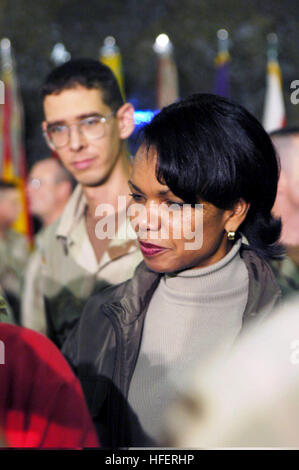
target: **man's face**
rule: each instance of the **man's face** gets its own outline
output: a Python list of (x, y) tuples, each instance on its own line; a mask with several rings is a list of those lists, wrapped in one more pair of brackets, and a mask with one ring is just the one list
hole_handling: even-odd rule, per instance
[[(119, 132), (119, 127), (117, 118), (113, 116), (104, 124), (105, 130), (104, 134), (101, 138), (93, 140), (89, 140), (83, 135), (80, 132), (76, 126), (71, 126), (69, 143), (62, 147), (56, 150), (64, 165), (70, 172), (76, 180), (84, 186), (97, 186), (104, 182), (109, 176), (117, 161), (120, 154), (122, 142)], [(52, 94), (45, 97), (44, 102), (44, 111), (46, 120), (43, 124), (44, 131), (49, 124), (69, 125), (77, 123), (81, 120), (96, 115), (107, 116), (112, 112), (111, 108), (104, 103), (102, 97), (102, 92), (98, 89), (88, 89), (79, 85), (74, 88), (64, 90), (57, 94)]]
[(19, 192), (17, 189), (12, 188), (10, 189), (0, 190), (0, 221), (2, 226), (6, 226), (8, 227), (14, 223), (18, 217), (21, 209), (21, 204)]
[(273, 137), (273, 142), (281, 161), (281, 172), (278, 187), (277, 196), (273, 210), (275, 215), (283, 218), (289, 216), (289, 210), (299, 210), (299, 135), (293, 135), (295, 136), (283, 137)]
[(299, 211), (299, 135), (297, 135), (292, 138), (292, 151), (291, 166), (288, 179), (289, 192), (289, 196), (292, 202), (297, 208)]
[(56, 210), (58, 189), (59, 183), (57, 179), (58, 168), (57, 170), (58, 163), (54, 161), (46, 159), (45, 161), (40, 161), (33, 166), (28, 177), (27, 190), (31, 212), (38, 217), (43, 217), (48, 215), (52, 212)]

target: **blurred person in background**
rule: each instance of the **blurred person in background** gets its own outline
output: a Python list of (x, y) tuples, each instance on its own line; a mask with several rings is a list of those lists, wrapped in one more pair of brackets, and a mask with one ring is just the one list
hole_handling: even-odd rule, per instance
[(54, 157), (48, 157), (36, 162), (32, 167), (28, 176), (27, 189), (31, 213), (40, 219), (43, 228), (48, 226), (60, 217), (69, 198), (72, 192), (74, 182), (70, 173), (66, 170), (58, 159)]
[(0, 287), (0, 322), (15, 324), (15, 320), (13, 314), (13, 313), (4, 296), (1, 286)]
[(200, 448), (205, 449), (226, 447), (231, 448), (299, 448), (299, 299), (298, 293), (277, 309), (263, 324), (249, 330), (237, 344), (232, 352), (224, 358), (216, 355), (205, 364), (188, 370), (177, 387), (178, 398), (170, 404), (165, 416), (163, 445), (185, 448)]
[[(126, 144), (126, 140), (134, 131), (134, 107), (129, 103), (124, 101), (116, 79), (111, 70), (98, 61), (90, 59), (79, 59), (69, 61), (53, 70), (45, 80), (42, 90), (45, 120), (42, 124), (43, 131), (48, 144), (58, 155), (65, 167), (78, 183), (60, 218), (45, 231), (40, 249), (43, 262), (42, 272), (48, 335), (57, 345), (61, 346), (68, 332), (78, 319), (89, 296), (112, 284), (116, 284), (130, 278), (142, 257), (136, 241), (122, 229), (127, 226), (126, 221), (118, 226), (118, 214), (126, 211), (126, 207), (119, 207), (119, 196), (123, 196), (125, 203), (129, 196), (128, 179), (131, 163)], [(97, 212), (105, 203), (114, 211), (115, 231), (111, 236), (100, 240), (96, 233), (96, 226), (106, 214)]]
[(5, 323), (0, 323), (0, 435), (4, 441), (2, 445), (6, 447), (29, 448), (77, 449), (99, 446), (95, 430), (85, 402), (80, 384), (60, 352), (50, 340), (43, 335), (29, 329)]
[(2, 181), (0, 181), (0, 285), (8, 302), (12, 309), (16, 323), (20, 322), (20, 311), (21, 293), (25, 266), (29, 256), (29, 244), (27, 238), (23, 235), (15, 231), (12, 227), (13, 224), (18, 218), (21, 208), (19, 191), (14, 183)]
[[(58, 159), (53, 157), (49, 157), (36, 162), (33, 166), (30, 171), (27, 184), (27, 191), (31, 213), (41, 221), (41, 229), (35, 237), (34, 244), (36, 248), (38, 246), (43, 235), (45, 228), (57, 220), (62, 213), (71, 195), (73, 188), (73, 180), (69, 172), (66, 170)], [(41, 275), (42, 261), (40, 251), (36, 249), (31, 254), (26, 267), (22, 292), (21, 311), (21, 321), (22, 325), (45, 334), (46, 332), (46, 321), (44, 309), (44, 302), (42, 292), (42, 280)]]
[(217, 351), (225, 356), (251, 324), (261, 324), (279, 302), (281, 293), (267, 260), (281, 257), (283, 249), (278, 242), (282, 223), (270, 214), (276, 195), (279, 171), (278, 164), (271, 140), (259, 122), (242, 107), (216, 95), (197, 94), (165, 108), (142, 130), (142, 142), (135, 156), (129, 183), (131, 190), (131, 211), (137, 211), (136, 219), (132, 212), (132, 221), (144, 259), (131, 280), (105, 290), (89, 300), (78, 322), (68, 337), (62, 349), (81, 381), (89, 407), (100, 436), (103, 429), (107, 432), (102, 439), (113, 447), (132, 446), (151, 446), (159, 442), (163, 414), (175, 391), (175, 383), (180, 382), (187, 367), (205, 359)]
[(285, 128), (274, 131), (270, 135), (281, 162), (281, 171), (279, 180), (277, 196), (273, 210), (274, 215), (282, 218), (282, 235), (281, 240), (286, 249), (287, 255), (283, 260), (273, 262), (272, 266), (283, 291), (290, 294), (295, 291), (299, 292), (299, 127)]

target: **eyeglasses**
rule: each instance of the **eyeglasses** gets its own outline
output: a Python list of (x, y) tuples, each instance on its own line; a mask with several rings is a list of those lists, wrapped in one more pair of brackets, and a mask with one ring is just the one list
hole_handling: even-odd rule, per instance
[(95, 115), (88, 117), (70, 125), (62, 125), (58, 124), (48, 125), (47, 130), (43, 133), (49, 145), (54, 147), (57, 149), (67, 145), (70, 140), (70, 129), (75, 126), (78, 130), (86, 139), (90, 140), (94, 140), (99, 139), (103, 137), (105, 133), (105, 124), (111, 117), (115, 115), (115, 112), (113, 112), (108, 115), (102, 116)]

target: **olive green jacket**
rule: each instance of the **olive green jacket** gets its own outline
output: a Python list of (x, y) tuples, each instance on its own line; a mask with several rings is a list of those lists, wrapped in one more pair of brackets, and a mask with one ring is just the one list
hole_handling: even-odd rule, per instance
[[(155, 290), (160, 282), (161, 274), (150, 271), (143, 261), (137, 268), (133, 278), (117, 286), (108, 288), (99, 295), (93, 296), (88, 302), (79, 320), (64, 343), (62, 351), (80, 379), (88, 406), (99, 434), (101, 443), (109, 447), (123, 447), (148, 444), (147, 437), (143, 433), (137, 421), (134, 429), (134, 438), (131, 434), (132, 430), (128, 423), (132, 421), (132, 412), (127, 403), (128, 391), (139, 353), (144, 322), (148, 306)], [(246, 245), (242, 244), (240, 254), (248, 271), (249, 280), (247, 304), (243, 316), (242, 326), (238, 339), (253, 325), (261, 323), (273, 313), (281, 298), (281, 292), (269, 265)], [(139, 443), (135, 442), (138, 435)]]

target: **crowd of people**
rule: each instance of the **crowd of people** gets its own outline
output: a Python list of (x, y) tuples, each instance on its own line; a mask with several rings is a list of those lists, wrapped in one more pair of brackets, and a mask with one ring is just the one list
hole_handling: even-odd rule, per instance
[[(172, 446), (214, 447), (218, 445), (296, 445), (297, 406), (292, 407), (292, 429), (280, 428), (281, 414), (287, 420), (284, 396), (279, 414), (263, 416), (263, 431), (252, 436), (260, 421), (246, 421), (246, 410), (272, 394), (270, 388), (251, 387), (249, 379), (266, 383), (269, 378), (250, 372), (271, 348), (276, 355), (279, 340), (294, 342), (296, 321), (294, 314), (288, 323), (288, 304), (296, 301), (299, 285), (299, 128), (285, 128), (268, 135), (259, 122), (243, 106), (216, 95), (197, 93), (163, 108), (139, 133), (137, 155), (130, 155), (127, 141), (134, 131), (134, 107), (124, 100), (115, 77), (108, 67), (89, 58), (69, 61), (55, 68), (46, 78), (41, 89), (44, 113), (42, 130), (50, 150), (55, 153), (35, 163), (29, 171), (27, 190), (31, 211), (39, 222), (32, 251), (26, 239), (11, 228), (19, 213), (18, 191), (13, 183), (0, 182), (0, 338), (5, 350), (4, 360), (0, 364), (0, 418), (0, 435), (5, 447), (83, 448), (87, 447), (122, 448)], [(278, 378), (290, 352), (279, 350), (280, 364), (264, 362)], [(285, 388), (292, 382), (294, 371), (286, 361)], [(240, 421), (236, 427), (232, 408), (240, 404)], [(270, 329), (278, 340), (261, 344)], [(191, 387), (189, 377), (196, 377), (196, 385)], [(274, 430), (270, 437), (267, 426)], [(245, 382), (247, 394), (243, 401)]]

